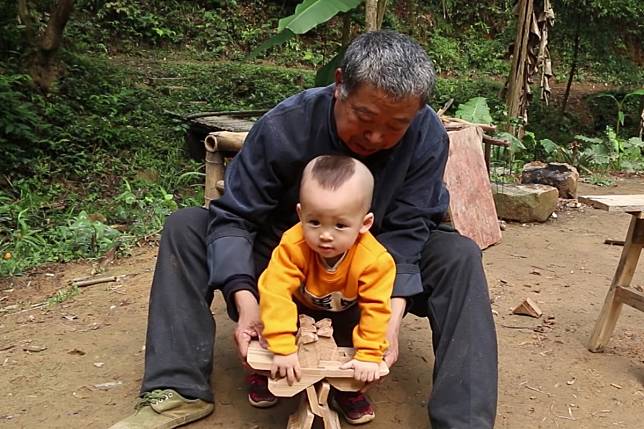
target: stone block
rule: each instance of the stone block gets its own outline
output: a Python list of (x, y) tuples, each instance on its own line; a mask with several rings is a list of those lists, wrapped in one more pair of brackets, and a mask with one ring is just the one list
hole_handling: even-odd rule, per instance
[(575, 167), (565, 163), (550, 163), (546, 164), (538, 161), (524, 165), (521, 178), (521, 184), (542, 184), (556, 187), (558, 189), (560, 198), (572, 199), (577, 197), (577, 184), (579, 177), (579, 173)]
[(503, 219), (516, 221), (524, 223), (531, 222), (542, 222), (546, 221), (556, 208), (558, 200), (558, 189), (552, 186), (538, 184), (516, 185), (506, 185), (493, 185), (493, 194), (497, 212), (499, 217)]

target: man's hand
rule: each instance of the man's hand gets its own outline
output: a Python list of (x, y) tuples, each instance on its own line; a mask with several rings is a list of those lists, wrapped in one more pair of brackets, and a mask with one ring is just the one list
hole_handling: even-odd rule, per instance
[(254, 338), (260, 339), (262, 327), (259, 316), (259, 306), (253, 294), (246, 290), (241, 290), (235, 293), (234, 297), (237, 308), (239, 314), (239, 318), (234, 333), (234, 338), (237, 347), (238, 353), (243, 365), (247, 367), (246, 358), (250, 341)]
[(379, 363), (373, 362), (369, 362), (353, 359), (340, 366), (340, 369), (354, 369), (354, 378), (358, 381), (369, 383), (376, 381), (380, 379)]
[(296, 379), (299, 381), (301, 376), (301, 370), (297, 353), (293, 353), (288, 355), (279, 355), (275, 354), (273, 357), (273, 361), (271, 369), (271, 377), (275, 379), (278, 375), (281, 378), (286, 377), (290, 387)]
[(397, 362), (399, 354), (399, 331), (402, 319), (403, 318), (406, 306), (406, 300), (403, 298), (394, 297), (391, 301), (392, 314), (388, 325), (387, 338), (389, 345), (388, 349), (384, 355), (384, 360), (388, 367), (390, 368)]

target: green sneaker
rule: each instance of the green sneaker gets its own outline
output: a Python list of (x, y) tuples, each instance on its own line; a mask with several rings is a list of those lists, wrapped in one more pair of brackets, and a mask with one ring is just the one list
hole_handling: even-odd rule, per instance
[(108, 429), (171, 429), (194, 421), (202, 418), (213, 412), (214, 405), (199, 399), (190, 400), (183, 397), (177, 392), (171, 389), (160, 390), (144, 393), (135, 407), (135, 413), (123, 420), (113, 425)]

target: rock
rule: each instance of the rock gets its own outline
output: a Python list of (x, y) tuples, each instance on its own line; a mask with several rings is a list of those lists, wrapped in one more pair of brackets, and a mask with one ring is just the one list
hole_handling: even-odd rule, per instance
[(558, 189), (560, 198), (573, 199), (577, 197), (577, 183), (579, 178), (579, 174), (576, 168), (566, 163), (550, 163), (546, 164), (536, 161), (524, 165), (521, 180), (521, 184), (540, 184), (553, 186)]
[(542, 222), (546, 221), (556, 208), (558, 200), (558, 189), (549, 185), (531, 184), (527, 185), (504, 185), (493, 188), (493, 194), (498, 216), (503, 219), (516, 221), (524, 223), (537, 221)]

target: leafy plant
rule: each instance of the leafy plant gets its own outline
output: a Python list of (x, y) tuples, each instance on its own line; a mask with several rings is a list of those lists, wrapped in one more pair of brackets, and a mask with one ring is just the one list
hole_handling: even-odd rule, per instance
[(459, 105), (455, 115), (458, 118), (463, 119), (471, 123), (490, 124), (493, 122), (487, 102), (486, 98), (482, 97), (474, 97), (464, 103)]
[(617, 109), (617, 113), (615, 127), (615, 133), (619, 136), (620, 127), (624, 126), (624, 121), (625, 117), (624, 110), (624, 105), (628, 98), (638, 96), (644, 96), (644, 88), (630, 92), (626, 94), (619, 100), (615, 95), (608, 93), (601, 93), (594, 96), (596, 98), (608, 98), (614, 101)]
[(251, 51), (250, 58), (255, 57), (261, 53), (275, 46), (285, 42), (297, 34), (300, 35), (305, 33), (330, 19), (341, 12), (346, 12), (355, 8), (364, 1), (362, 0), (303, 0), (296, 8), (293, 14), (279, 20), (277, 31), (278, 33), (261, 44)]

